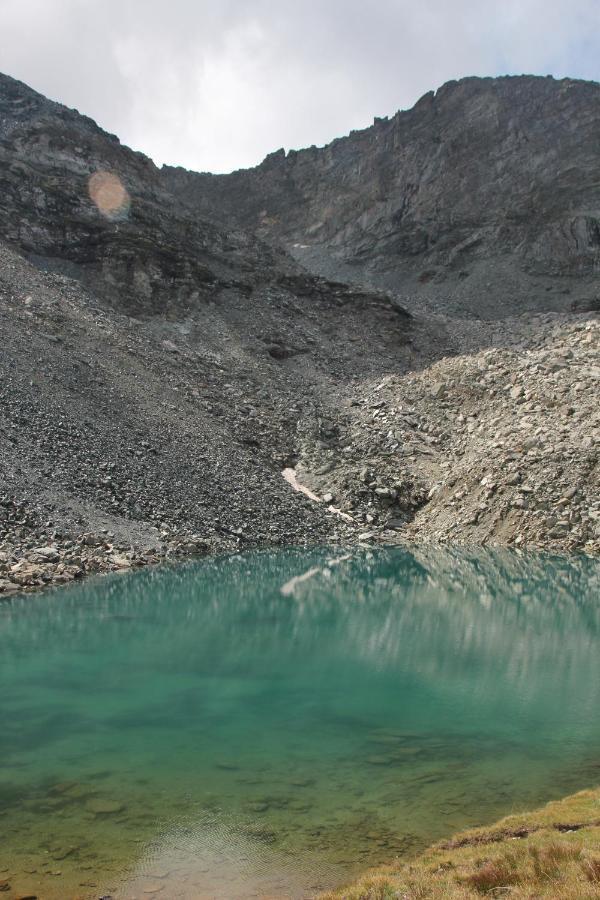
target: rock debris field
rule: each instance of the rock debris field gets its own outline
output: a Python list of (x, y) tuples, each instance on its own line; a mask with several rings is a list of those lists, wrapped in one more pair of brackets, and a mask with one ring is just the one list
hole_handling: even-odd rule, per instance
[[(594, 316), (547, 314), (504, 323), (505, 343), (467, 354), (444, 357), (420, 370), (328, 384), (329, 404), (309, 405), (308, 384), (299, 407), (285, 392), (281, 402), (240, 418), (253, 451), (251, 468), (242, 444), (213, 444), (211, 452), (224, 454), (220, 466), (196, 457), (208, 436), (193, 423), (201, 401), (192, 396), (167, 406), (144, 422), (105, 422), (100, 403), (94, 423), (82, 423), (71, 398), (64, 404), (55, 391), (52, 400), (42, 404), (28, 381), (24, 397), (18, 391), (25, 381), (7, 373), (0, 390), (9, 417), (3, 421), (3, 463), (20, 490), (0, 497), (0, 591), (4, 594), (70, 581), (84, 574), (111, 571), (208, 552), (229, 552), (276, 543), (401, 543), (405, 541), (471, 543), (597, 554), (600, 548), (599, 436), (600, 322)], [(286, 459), (294, 461), (298, 480), (320, 498), (318, 503), (293, 490), (281, 474)], [(112, 326), (111, 313), (88, 311), (85, 334), (93, 336), (93, 325)], [(167, 357), (185, 392), (185, 361), (178, 352)], [(138, 336), (147, 368), (154, 350), (160, 367), (161, 352)], [(222, 391), (220, 372), (213, 389), (202, 394), (210, 407)], [(171, 465), (194, 474), (189, 483), (177, 477)], [(176, 451), (167, 437), (175, 428), (178, 436)], [(127, 345), (124, 323), (118, 320), (121, 341)], [(148, 396), (150, 369), (140, 388)], [(32, 304), (23, 303), (23, 314), (30, 319)], [(263, 505), (266, 487), (272, 492), (268, 506)], [(36, 471), (27, 466), (28, 456), (35, 457)], [(299, 410), (309, 407), (312, 414), (304, 420)], [(258, 449), (263, 440), (269, 451), (263, 456)], [(132, 404), (142, 403), (136, 389)], [(211, 472), (208, 492), (204, 472)], [(241, 399), (232, 387), (229, 398)]]
[(600, 322), (584, 317), (567, 321), (556, 315), (541, 315), (522, 321), (506, 321), (507, 345), (492, 347), (472, 354), (445, 358), (424, 370), (401, 377), (390, 375), (358, 392), (338, 437), (339, 448), (309, 448), (304, 480), (364, 523), (362, 540), (428, 540), (544, 548), (555, 551), (583, 551), (596, 554), (600, 548), (600, 472), (597, 461), (600, 436)]

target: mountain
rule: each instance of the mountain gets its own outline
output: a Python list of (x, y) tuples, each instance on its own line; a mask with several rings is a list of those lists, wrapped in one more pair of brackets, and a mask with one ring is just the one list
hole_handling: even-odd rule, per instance
[(104, 133), (93, 121), (39, 95), (11, 78), (0, 76), (0, 226), (4, 239), (39, 261), (79, 278), (116, 305), (145, 312), (190, 309), (208, 298), (234, 293), (248, 295), (256, 285), (271, 282), (273, 269), (281, 274), (296, 270), (291, 261), (248, 234), (220, 227), (186, 212), (164, 187), (160, 172), (147, 157), (123, 147), (115, 136)]
[(2, 74), (0, 86), (0, 594), (194, 552), (317, 542), (394, 542), (415, 538), (599, 550), (597, 362), (599, 333), (594, 313), (599, 246), (598, 85), (536, 78), (468, 79), (445, 86), (406, 111), (320, 149), (274, 154), (255, 169), (219, 177), (156, 166), (84, 117)]
[(169, 188), (203, 215), (236, 223), (276, 245), (284, 246), (312, 270), (354, 280), (360, 279), (452, 309), (461, 308), (480, 314), (527, 308), (562, 308), (565, 296), (586, 297), (593, 288), (600, 264), (600, 172), (597, 161), (600, 142), (600, 84), (566, 79), (520, 76), (495, 78), (467, 78), (447, 84), (421, 98), (414, 107), (337, 140), (326, 147), (270, 154), (259, 167), (226, 175), (195, 174), (172, 168), (162, 170)]

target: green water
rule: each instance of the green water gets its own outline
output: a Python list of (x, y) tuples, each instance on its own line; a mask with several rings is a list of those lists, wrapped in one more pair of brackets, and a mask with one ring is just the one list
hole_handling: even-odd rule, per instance
[(351, 552), (323, 550), (258, 553), (91, 581), (78, 586), (0, 603), (0, 879), (8, 878), (14, 892), (37, 892), (40, 897), (191, 898), (306, 897), (466, 826), (481, 823), (600, 782), (600, 564), (587, 560), (498, 553), (387, 550)]

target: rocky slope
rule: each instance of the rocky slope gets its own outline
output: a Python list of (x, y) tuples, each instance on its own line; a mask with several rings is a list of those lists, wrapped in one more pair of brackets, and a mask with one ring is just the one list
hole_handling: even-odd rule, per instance
[(373, 126), (320, 148), (273, 153), (257, 168), (219, 176), (164, 169), (167, 185), (205, 215), (234, 221), (271, 241), (285, 246), (316, 271), (370, 281), (449, 309), (466, 309), (477, 314), (500, 314), (526, 308), (564, 308), (568, 303), (592, 301), (600, 262), (600, 186), (596, 156), (600, 138), (600, 85), (587, 82), (525, 76), (491, 79), (467, 78), (426, 94), (413, 108), (374, 122)]
[(600, 552), (600, 414), (597, 403), (600, 381), (600, 322), (592, 316), (564, 317), (557, 313), (507, 320), (505, 333), (485, 337), (485, 326), (479, 325), (480, 342), (489, 346), (476, 352), (446, 357), (419, 372), (364, 381), (359, 392), (349, 399), (347, 412), (329, 446), (307, 440), (298, 470), (302, 480), (319, 494), (326, 494), (364, 526), (363, 540), (433, 539), (444, 542), (546, 546), (563, 551)]
[[(246, 297), (230, 296), (226, 308), (213, 301), (180, 319), (164, 316), (136, 317), (115, 311), (84, 290), (78, 281), (52, 272), (41, 272), (13, 251), (0, 245), (0, 320), (3, 339), (0, 361), (0, 591), (10, 589), (7, 579), (18, 585), (68, 580), (84, 571), (120, 567), (180, 552), (236, 549), (264, 544), (330, 540), (348, 533), (343, 521), (290, 489), (280, 473), (296, 459), (298, 421), (318, 432), (332, 414), (332, 384), (348, 378), (360, 367), (373, 374), (383, 365), (404, 368), (408, 337), (405, 317), (371, 300), (348, 300), (341, 290), (336, 303), (313, 293), (304, 299), (274, 288), (254, 296), (250, 312)], [(381, 337), (349, 354), (353, 335), (365, 314), (381, 321)], [(345, 312), (343, 326), (337, 322), (341, 308)], [(52, 565), (40, 571), (45, 556)]]
[[(5, 593), (181, 554), (313, 541), (465, 540), (593, 551), (598, 550), (598, 332), (591, 278), (597, 264), (595, 165), (590, 155), (598, 124), (598, 86), (538, 79), (467, 80), (441, 90), (411, 110), (324, 149), (270, 158), (259, 169), (230, 176), (198, 176), (156, 167), (84, 117), (44, 98), (20, 83), (0, 75), (0, 592)], [(295, 466), (297, 476), (322, 502), (293, 491), (280, 473)], [(415, 185), (400, 219), (390, 212), (410, 183)], [(317, 216), (311, 247), (293, 248)], [(542, 314), (508, 315), (519, 307), (538, 306)], [(270, 214), (254, 216), (260, 198)], [(558, 177), (569, 153), (573, 167)], [(501, 295), (503, 317), (493, 308)]]

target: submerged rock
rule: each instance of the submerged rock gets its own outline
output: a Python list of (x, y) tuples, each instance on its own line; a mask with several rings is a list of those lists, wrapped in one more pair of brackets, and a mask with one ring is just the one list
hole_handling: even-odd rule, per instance
[(97, 816), (114, 815), (123, 811), (125, 807), (123, 803), (114, 800), (93, 798), (85, 802), (85, 809)]

